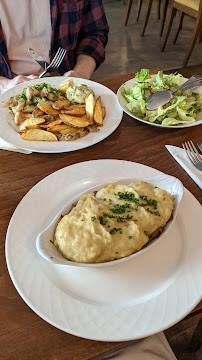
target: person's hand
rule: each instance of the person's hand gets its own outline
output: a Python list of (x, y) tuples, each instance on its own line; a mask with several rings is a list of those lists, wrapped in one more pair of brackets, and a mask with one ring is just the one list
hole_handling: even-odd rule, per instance
[(87, 55), (83, 54), (82, 54), (77, 57), (77, 61), (75, 67), (71, 70), (63, 74), (63, 76), (70, 77), (74, 77), (86, 79), (90, 79), (93, 72), (95, 70), (96, 64), (95, 60), (91, 57)]
[(77, 72), (73, 70), (71, 70), (63, 74), (63, 76), (68, 77), (72, 77), (83, 78), (83, 76)]

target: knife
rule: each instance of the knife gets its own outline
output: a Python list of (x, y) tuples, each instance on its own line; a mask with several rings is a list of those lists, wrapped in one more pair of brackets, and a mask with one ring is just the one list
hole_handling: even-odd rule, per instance
[[(46, 70), (46, 69), (49, 64), (49, 63), (40, 56), (36, 51), (31, 48), (28, 48), (28, 51), (32, 58), (41, 66)], [(50, 75), (55, 76), (62, 76), (58, 73), (60, 72), (55, 71), (50, 73), (52, 74)]]

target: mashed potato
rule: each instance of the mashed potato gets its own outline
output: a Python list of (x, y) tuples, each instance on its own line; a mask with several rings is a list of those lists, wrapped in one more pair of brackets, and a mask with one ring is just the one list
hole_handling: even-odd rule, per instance
[(135, 182), (128, 185), (119, 185), (109, 184), (107, 187), (100, 190), (95, 194), (86, 194), (82, 195), (77, 204), (69, 213), (63, 217), (57, 226), (54, 240), (54, 244), (64, 257), (72, 261), (84, 263), (97, 263), (109, 261), (129, 256), (133, 253), (138, 251), (154, 237), (159, 235), (163, 228), (169, 220), (172, 214), (174, 206), (174, 198), (164, 190), (162, 190), (145, 182)]
[(94, 94), (93, 90), (88, 87), (88, 86), (84, 84), (76, 85), (73, 84), (69, 86), (66, 91), (66, 96), (69, 101), (73, 103), (80, 104), (85, 104), (85, 100), (88, 95), (90, 94)]

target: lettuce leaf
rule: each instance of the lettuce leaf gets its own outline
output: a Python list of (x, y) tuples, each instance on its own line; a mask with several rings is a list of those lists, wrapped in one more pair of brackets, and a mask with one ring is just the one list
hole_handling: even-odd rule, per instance
[(141, 71), (136, 73), (135, 79), (139, 82), (143, 82), (144, 81), (151, 78), (150, 73), (149, 75), (149, 70), (147, 69), (141, 69)]

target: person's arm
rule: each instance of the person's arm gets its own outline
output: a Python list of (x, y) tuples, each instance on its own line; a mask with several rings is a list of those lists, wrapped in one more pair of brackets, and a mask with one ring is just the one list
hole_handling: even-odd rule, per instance
[(108, 33), (109, 29), (106, 18), (103, 5), (101, 0), (87, 0), (84, 7), (83, 12), (82, 22), (80, 30), (78, 37), (77, 45), (75, 50), (77, 59), (75, 67), (70, 71), (64, 73), (64, 76), (78, 77), (83, 78), (90, 79), (92, 74), (100, 65), (104, 61), (105, 57), (105, 49), (108, 39)]
[(96, 63), (94, 59), (94, 58), (84, 54), (82, 54), (77, 57), (77, 61), (75, 66), (73, 70), (66, 72), (63, 76), (75, 77), (87, 79), (90, 79), (92, 74), (94, 71), (96, 67)]
[(21, 83), (29, 81), (35, 79), (39, 78), (38, 77), (34, 75), (25, 76), (21, 75), (19, 75), (13, 78), (14, 79), (9, 79), (3, 76), (0, 76), (0, 94), (2, 94), (7, 90)]
[(105, 48), (107, 44), (108, 40), (108, 36), (109, 28), (106, 17), (102, 0), (89, 0), (85, 2), (85, 5), (80, 32), (79, 33), (78, 40), (76, 48), (76, 53), (77, 57), (82, 54), (87, 55), (94, 59), (96, 64), (95, 69), (97, 69), (103, 62), (105, 58)]

